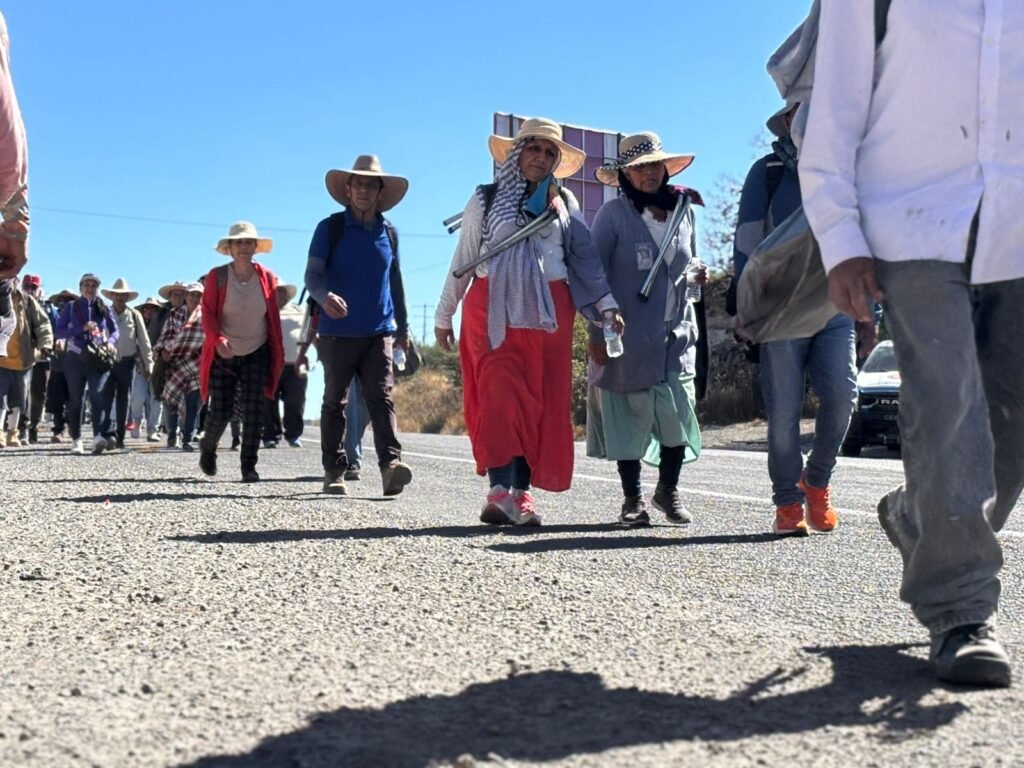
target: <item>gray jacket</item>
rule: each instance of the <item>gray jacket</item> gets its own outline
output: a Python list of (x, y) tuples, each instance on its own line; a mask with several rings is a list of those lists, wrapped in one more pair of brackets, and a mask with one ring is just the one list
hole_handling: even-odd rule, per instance
[[(684, 275), (687, 265), (696, 255), (696, 236), (692, 208), (680, 227), (678, 250), (668, 270), (663, 266), (658, 272), (649, 300), (643, 302), (638, 295), (649, 271), (638, 269), (637, 244), (645, 244), (656, 255), (660, 246), (655, 241), (632, 203), (624, 196), (604, 204), (596, 215), (590, 235), (600, 257), (612, 291), (625, 321), (624, 354), (601, 367), (592, 363), (590, 382), (606, 390), (623, 393), (645, 389), (667, 380), (669, 374), (694, 373), (698, 327), (694, 307), (685, 300), (686, 281)], [(669, 279), (677, 282), (673, 294), (672, 320), (666, 326), (666, 305)], [(592, 326), (590, 340), (603, 342), (602, 328)]]

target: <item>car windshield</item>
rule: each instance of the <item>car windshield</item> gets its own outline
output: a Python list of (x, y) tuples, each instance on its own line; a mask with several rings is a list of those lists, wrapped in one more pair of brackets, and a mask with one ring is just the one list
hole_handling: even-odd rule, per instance
[(862, 368), (863, 372), (875, 373), (880, 372), (893, 371), (897, 370), (895, 355), (892, 344), (881, 344), (874, 349), (865, 362)]

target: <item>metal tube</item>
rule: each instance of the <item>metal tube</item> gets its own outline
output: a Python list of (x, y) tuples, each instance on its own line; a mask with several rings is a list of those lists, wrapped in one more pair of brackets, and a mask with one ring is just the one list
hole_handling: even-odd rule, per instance
[(668, 228), (661, 244), (658, 255), (639, 293), (641, 300), (645, 301), (649, 299), (657, 273), (664, 262), (673, 239), (678, 231), (690, 207), (690, 197), (684, 193), (680, 193), (680, 198), (677, 203), (668, 224)]
[(450, 235), (460, 229), (462, 225), (462, 220), (460, 219), (454, 223), (450, 226), (449, 226), (447, 230)]
[(460, 279), (481, 264), (485, 262), (544, 228), (558, 217), (555, 208), (549, 207), (545, 212), (491, 249), (483, 253), (475, 260), (461, 268), (454, 270), (452, 274), (455, 278)]
[(455, 222), (459, 220), (463, 217), (463, 211), (449, 217), (442, 222), (442, 225), (447, 227), (451, 225)]

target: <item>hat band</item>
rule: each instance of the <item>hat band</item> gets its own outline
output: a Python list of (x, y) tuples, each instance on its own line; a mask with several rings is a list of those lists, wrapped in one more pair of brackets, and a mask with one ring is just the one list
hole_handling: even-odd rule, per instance
[(645, 141), (621, 153), (612, 165), (618, 167), (622, 167), (637, 157), (642, 155), (661, 150), (662, 146), (661, 142)]

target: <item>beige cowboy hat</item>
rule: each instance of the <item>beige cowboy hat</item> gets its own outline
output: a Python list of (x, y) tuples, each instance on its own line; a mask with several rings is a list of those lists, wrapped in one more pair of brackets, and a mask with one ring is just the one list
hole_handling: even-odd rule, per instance
[(227, 236), (219, 240), (214, 250), (223, 255), (231, 255), (227, 244), (232, 240), (251, 239), (256, 241), (256, 253), (269, 253), (273, 245), (273, 240), (269, 238), (260, 238), (254, 224), (247, 221), (240, 221), (231, 225)]
[(161, 310), (164, 306), (164, 303), (155, 297), (147, 297), (144, 301), (139, 304), (135, 305), (134, 309), (140, 310), (148, 306), (151, 306)]
[(631, 166), (659, 162), (663, 162), (667, 168), (669, 177), (674, 176), (686, 169), (695, 159), (694, 154), (671, 154), (663, 151), (661, 140), (657, 134), (652, 132), (643, 132), (623, 138), (619, 144), (619, 156), (613, 161), (602, 166), (595, 171), (596, 179), (607, 186), (619, 187), (618, 171)]
[(174, 291), (179, 290), (187, 292), (188, 290), (188, 285), (181, 281), (176, 281), (172, 283), (162, 286), (158, 291), (158, 295), (165, 300), (169, 300), (170, 294)]
[(72, 300), (77, 300), (80, 296), (69, 289), (65, 288), (59, 292), (52, 295), (47, 299), (52, 303), (64, 298)]
[(109, 289), (103, 289), (100, 291), (103, 296), (111, 300), (119, 298), (127, 302), (133, 301), (138, 298), (139, 293), (130, 289), (127, 281), (122, 278), (117, 278)]
[(503, 164), (517, 143), (528, 138), (537, 138), (549, 141), (557, 146), (561, 153), (560, 161), (552, 174), (557, 178), (567, 178), (577, 172), (584, 163), (586, 156), (583, 151), (566, 143), (563, 139), (561, 126), (547, 118), (531, 118), (523, 121), (515, 137), (511, 138), (495, 135), (491, 135), (488, 140), (488, 147), (493, 158), (499, 165)]
[(378, 202), (377, 211), (382, 212), (389, 210), (398, 204), (408, 191), (409, 181), (402, 176), (384, 174), (379, 158), (375, 155), (360, 155), (356, 159), (351, 170), (328, 170), (325, 181), (328, 192), (338, 202), (347, 208), (350, 204), (350, 197), (348, 193), (348, 183), (351, 176), (355, 175), (381, 179), (384, 185)]
[(201, 294), (204, 293), (204, 285), (199, 282), (194, 282), (186, 285), (186, 291), (189, 293), (193, 293), (197, 292)]
[(276, 290), (285, 290), (287, 295), (287, 300), (288, 302), (292, 301), (298, 292), (297, 286), (290, 284), (279, 284), (276, 286)]

